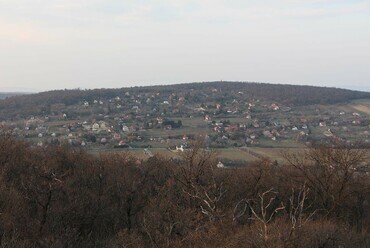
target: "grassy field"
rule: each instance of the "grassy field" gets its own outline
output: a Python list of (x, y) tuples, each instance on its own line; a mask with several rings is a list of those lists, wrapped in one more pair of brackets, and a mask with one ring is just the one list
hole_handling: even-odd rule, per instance
[[(277, 160), (280, 163), (284, 163), (283, 152), (291, 152), (295, 153), (304, 151), (304, 148), (291, 148), (287, 149), (281, 148), (258, 148), (254, 147), (252, 148), (232, 148), (214, 149), (216, 155), (219, 160), (233, 160), (249, 162), (257, 161), (264, 157), (273, 161)], [(90, 150), (89, 152), (96, 155), (103, 153), (113, 152), (126, 153), (130, 154), (139, 159), (147, 160), (150, 157), (144, 153), (144, 149), (138, 148), (136, 149), (98, 149)], [(150, 148), (149, 151), (154, 155), (158, 155), (163, 156), (167, 158), (180, 158), (180, 152), (176, 151), (171, 151), (167, 149), (163, 148)]]
[(370, 107), (365, 105), (355, 105), (351, 107), (353, 107), (353, 108), (360, 112), (364, 113), (368, 115), (370, 115)]
[(355, 112), (357, 111), (363, 114), (370, 115), (370, 100), (366, 99), (360, 99), (362, 100), (357, 100), (353, 101), (349, 104), (347, 105), (341, 106), (341, 110), (342, 108), (345, 112), (347, 109), (347, 112)]
[[(239, 165), (247, 165), (261, 160), (261, 156), (272, 161), (276, 161), (280, 164), (284, 164), (286, 162), (284, 158), (284, 153), (304, 154), (305, 150), (304, 148), (258, 148), (255, 147), (251, 148), (233, 148), (215, 149), (215, 154), (217, 159), (221, 161), (235, 161), (239, 162)], [(89, 153), (96, 155), (112, 152), (125, 153), (134, 157), (145, 161), (150, 157), (144, 153), (144, 149), (100, 149), (98, 150), (90, 150)], [(155, 155), (159, 155), (166, 158), (181, 158), (180, 153), (182, 152), (173, 151), (163, 148), (151, 148), (147, 150), (149, 150), (151, 154)], [(370, 162), (370, 151), (367, 149), (367, 161)]]

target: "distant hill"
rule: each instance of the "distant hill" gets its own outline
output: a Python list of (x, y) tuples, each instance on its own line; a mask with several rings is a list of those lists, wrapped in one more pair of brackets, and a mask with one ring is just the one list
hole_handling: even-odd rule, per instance
[(16, 96), (24, 95), (29, 94), (31, 93), (21, 92), (0, 92), (0, 99), (5, 99), (9, 97)]
[(204, 96), (211, 97), (216, 101), (221, 101), (224, 99), (232, 98), (240, 93), (245, 100), (256, 99), (274, 101), (287, 105), (295, 105), (330, 104), (349, 101), (355, 99), (370, 98), (370, 92), (353, 91), (344, 89), (324, 87), (273, 84), (261, 83), (230, 82), (221, 81), (217, 82), (192, 83), (171, 85), (152, 86), (134, 87), (114, 89), (103, 89), (81, 90), (76, 89), (70, 90), (58, 90), (19, 96), (12, 96), (0, 101), (0, 113), (4, 116), (14, 115), (16, 113), (28, 113), (33, 112), (37, 113), (49, 105), (61, 103), (67, 106), (80, 103), (83, 101), (92, 101), (98, 99), (110, 99), (117, 96), (121, 96), (128, 92), (134, 95), (159, 92), (163, 95), (169, 95), (173, 93), (179, 93), (189, 96), (186, 98), (195, 103), (202, 103)]

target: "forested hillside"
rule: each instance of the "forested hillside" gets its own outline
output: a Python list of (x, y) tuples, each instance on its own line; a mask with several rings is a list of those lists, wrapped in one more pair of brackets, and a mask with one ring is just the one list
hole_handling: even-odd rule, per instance
[(92, 101), (96, 99), (110, 99), (122, 95), (129, 91), (132, 95), (139, 94), (160, 93), (164, 95), (180, 92), (187, 97), (191, 103), (201, 103), (205, 97), (217, 100), (223, 100), (232, 98), (241, 91), (245, 100), (256, 99), (276, 101), (283, 104), (296, 105), (323, 104), (329, 104), (364, 98), (370, 98), (370, 93), (333, 88), (308, 86), (284, 85), (257, 83), (229, 82), (207, 82), (203, 83), (195, 83), (159, 86), (150, 86), (115, 89), (104, 89), (82, 90), (77, 89), (69, 90), (58, 90), (29, 95), (11, 97), (7, 99), (0, 101), (0, 113), (5, 116), (14, 113), (21, 113), (37, 112), (34, 114), (40, 114), (42, 110), (53, 104), (61, 103), (67, 105), (79, 104), (83, 101)]

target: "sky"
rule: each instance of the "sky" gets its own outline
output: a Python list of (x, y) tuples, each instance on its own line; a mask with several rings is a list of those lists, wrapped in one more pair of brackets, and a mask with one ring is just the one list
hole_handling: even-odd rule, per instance
[(370, 91), (370, 0), (364, 0), (0, 0), (0, 91), (38, 91), (69, 88), (116, 88), (134, 86), (210, 81), (242, 81), (327, 86)]

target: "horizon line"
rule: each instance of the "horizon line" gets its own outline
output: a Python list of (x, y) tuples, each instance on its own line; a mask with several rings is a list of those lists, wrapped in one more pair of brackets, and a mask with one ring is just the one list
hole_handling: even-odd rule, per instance
[(267, 84), (287, 86), (317, 87), (326, 88), (341, 89), (354, 91), (369, 92), (370, 94), (370, 88), (366, 87), (354, 87), (344, 86), (340, 87), (323, 85), (301, 84), (287, 83), (274, 83), (268, 82), (246, 81), (239, 81), (218, 80), (214, 81), (197, 81), (181, 83), (166, 83), (160, 84), (152, 83), (144, 84), (142, 85), (138, 84), (134, 86), (113, 87), (89, 88), (78, 87), (72, 88), (64, 88), (42, 89), (30, 88), (14, 87), (10, 87), (0, 88), (0, 93), (17, 93), (34, 94), (51, 91), (66, 90), (85, 90), (108, 89), (118, 89), (124, 88), (147, 87), (168, 86), (172, 86), (186, 84), (190, 84), (213, 83), (244, 83)]

